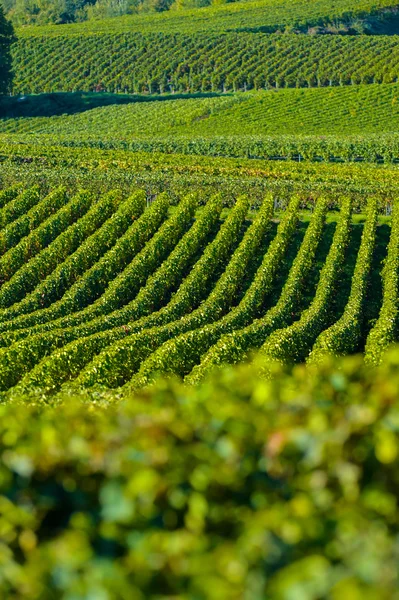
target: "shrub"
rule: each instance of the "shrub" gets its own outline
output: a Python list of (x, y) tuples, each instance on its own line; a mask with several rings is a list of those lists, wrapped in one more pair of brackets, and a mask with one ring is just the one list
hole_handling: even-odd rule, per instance
[(142, 599), (193, 598), (214, 600), (312, 598), (398, 598), (398, 553), (399, 513), (397, 508), (399, 351), (394, 350), (381, 368), (366, 367), (360, 357), (333, 359), (317, 367), (310, 378), (304, 365), (289, 371), (275, 366), (271, 380), (256, 378), (259, 365), (229, 368), (197, 387), (186, 387), (172, 380), (158, 382), (155, 387), (117, 402), (117, 395), (65, 397), (59, 406), (46, 406), (41, 398), (22, 398), (0, 407), (0, 448), (2, 459), (0, 475), (1, 547), (0, 591), (3, 598), (69, 599), (74, 598)]

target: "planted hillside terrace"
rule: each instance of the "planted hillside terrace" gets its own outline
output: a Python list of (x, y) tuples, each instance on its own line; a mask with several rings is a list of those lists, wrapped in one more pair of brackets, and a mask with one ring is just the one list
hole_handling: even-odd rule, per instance
[[(174, 374), (194, 384), (219, 365), (247, 360), (256, 351), (282, 363), (314, 362), (328, 354), (336, 356), (364, 351), (367, 362), (379, 364), (388, 346), (398, 338), (397, 325), (399, 301), (397, 277), (399, 212), (395, 203), (392, 217), (380, 215), (381, 203), (377, 197), (369, 197), (361, 213), (351, 197), (337, 197), (335, 204), (322, 195), (310, 201), (296, 194), (286, 198), (284, 211), (269, 192), (255, 209), (248, 195), (239, 196), (231, 208), (223, 208), (223, 194), (212, 195), (205, 203), (199, 192), (191, 192), (172, 204), (165, 193), (160, 194), (149, 204), (140, 188), (127, 196), (117, 189), (100, 196), (83, 191), (71, 195), (62, 187), (44, 195), (40, 188), (24, 189), (15, 187), (1, 192), (3, 224), (0, 234), (4, 246), (0, 262), (0, 386), (6, 397), (44, 389), (50, 396), (71, 388), (118, 388), (135, 389), (149, 385), (159, 374)], [(53, 214), (43, 220), (43, 207), (52, 202)]]

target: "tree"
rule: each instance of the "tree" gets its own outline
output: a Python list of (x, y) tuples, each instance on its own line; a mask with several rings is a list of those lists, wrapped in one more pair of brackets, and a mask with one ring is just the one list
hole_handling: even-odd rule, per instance
[(10, 88), (12, 79), (12, 69), (11, 46), (15, 40), (14, 31), (12, 25), (5, 17), (2, 6), (0, 4), (0, 95), (8, 92)]

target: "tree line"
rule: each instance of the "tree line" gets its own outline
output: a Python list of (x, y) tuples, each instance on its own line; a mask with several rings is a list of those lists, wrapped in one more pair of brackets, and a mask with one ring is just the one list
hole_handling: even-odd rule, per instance
[[(196, 8), (211, 4), (213, 0), (2, 0), (6, 14), (16, 26), (28, 24), (45, 24), (49, 23), (62, 24), (127, 15), (148, 12), (160, 12), (168, 10), (173, 4), (173, 8)], [(218, 4), (227, 2), (225, 0), (217, 0)]]

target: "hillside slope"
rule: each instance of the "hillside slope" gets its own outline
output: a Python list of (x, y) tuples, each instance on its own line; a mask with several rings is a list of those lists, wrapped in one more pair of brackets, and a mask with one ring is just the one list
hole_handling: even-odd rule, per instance
[[(5, 190), (0, 216), (0, 277), (0, 391), (19, 392), (39, 387), (56, 393), (66, 381), (84, 387), (98, 384), (113, 388), (125, 384), (136, 389), (152, 380), (157, 372), (189, 375), (219, 340), (234, 332), (246, 339), (236, 345), (240, 355), (256, 347), (269, 354), (268, 336), (284, 336), (276, 357), (287, 362), (302, 362), (318, 344), (319, 336), (345, 315), (350, 317), (338, 354), (349, 354), (365, 347), (367, 356), (376, 363), (396, 333), (390, 324), (398, 312), (399, 206), (394, 205), (391, 234), (383, 219), (379, 228), (379, 199), (371, 196), (360, 221), (353, 217), (353, 200), (347, 197), (339, 198), (339, 212), (328, 213), (329, 200), (323, 196), (310, 204), (313, 211), (302, 213), (303, 200), (299, 195), (284, 198), (285, 211), (276, 213), (274, 196), (269, 193), (254, 213), (251, 196), (240, 196), (226, 216), (221, 219), (222, 196), (214, 196), (200, 208), (201, 194), (184, 194), (171, 209), (168, 197), (161, 193), (147, 209), (145, 190), (136, 190), (127, 198), (118, 190), (96, 196), (85, 192), (67, 195), (65, 188), (59, 188), (46, 195), (34, 188), (26, 190)], [(376, 258), (375, 247), (384, 249), (390, 269), (383, 273), (383, 285), (379, 284), (381, 264)], [(390, 297), (395, 306), (375, 324), (381, 306), (385, 307)], [(296, 340), (293, 348), (286, 344), (286, 335)], [(49, 217), (45, 212), (49, 204), (56, 207)]]
[(142, 14), (97, 21), (59, 26), (27, 27), (19, 30), (19, 35), (36, 35), (41, 36), (78, 34), (83, 35), (90, 32), (137, 32), (144, 33), (155, 32), (172, 33), (205, 31), (210, 32), (223, 32), (231, 30), (250, 30), (270, 33), (279, 30), (295, 29), (306, 30), (310, 27), (323, 26), (339, 22), (348, 22), (378, 14), (382, 11), (397, 8), (398, 3), (393, 0), (336, 0), (332, 3), (328, 0), (313, 0), (309, 2), (302, 0), (247, 0), (189, 10), (175, 10), (154, 14)]
[[(104, 100), (115, 98), (115, 104), (85, 111), (82, 95), (82, 112), (68, 115), (7, 119), (0, 120), (0, 133), (19, 133), (41, 135), (70, 136), (78, 140), (87, 137), (100, 140), (114, 139), (127, 140), (136, 138), (167, 137), (172, 136), (200, 137), (290, 134), (307, 135), (345, 135), (399, 132), (399, 83), (306, 89), (285, 89), (232, 94), (203, 98), (174, 98), (170, 96), (164, 100), (154, 97), (140, 100), (134, 97), (122, 96), (123, 104), (118, 104), (119, 96), (104, 96)], [(41, 96), (29, 98), (32, 104), (36, 101), (40, 106)], [(94, 94), (87, 96), (89, 101), (97, 98)], [(18, 103), (15, 108), (23, 107), (24, 103)], [(58, 95), (48, 96), (56, 101)], [(75, 95), (71, 93), (70, 98), (74, 101)], [(61, 99), (69, 96), (60, 94)]]
[[(287, 89), (230, 94), (199, 98), (130, 97), (123, 95), (69, 94), (33, 96), (22, 102), (8, 102), (7, 114), (15, 113), (21, 117), (0, 119), (0, 133), (8, 139), (37, 144), (129, 149), (135, 151), (158, 151), (172, 153), (199, 154), (261, 158), (306, 158), (312, 160), (338, 160), (399, 161), (399, 83), (305, 89)], [(102, 100), (105, 106), (89, 109), (90, 103)], [(43, 102), (43, 116), (28, 116), (30, 106), (34, 115), (39, 113)], [(60, 115), (59, 110), (68, 113), (68, 98), (71, 114)]]
[[(13, 94), (22, 94), (59, 91), (85, 91), (104, 90), (109, 92), (152, 93), (227, 91), (280, 87), (308, 87), (396, 81), (399, 76), (399, 36), (331, 36), (283, 35), (245, 32), (221, 34), (202, 33), (190, 34), (166, 34), (113, 33), (89, 34), (82, 29), (82, 34), (52, 36), (45, 34), (22, 37), (13, 49), (14, 73)], [(67, 27), (60, 27), (61, 31), (68, 31)]]

